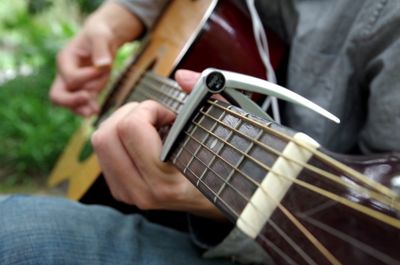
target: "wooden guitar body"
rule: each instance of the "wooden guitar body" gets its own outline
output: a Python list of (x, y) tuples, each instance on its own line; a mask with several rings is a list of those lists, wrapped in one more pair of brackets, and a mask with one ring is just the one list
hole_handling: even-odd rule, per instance
[[(72, 137), (68, 145), (52, 171), (48, 182), (50, 186), (56, 186), (66, 182), (68, 186), (67, 196), (72, 199), (79, 199), (89, 189), (101, 172), (98, 162), (94, 154), (82, 158), (83, 149), (87, 146), (95, 126), (113, 110), (125, 102), (130, 93), (135, 89), (135, 85), (145, 72), (150, 70), (159, 76), (168, 77), (172, 75), (176, 69), (183, 68), (200, 71), (208, 67), (216, 67), (241, 72), (261, 78), (265, 78), (265, 71), (261, 61), (253, 38), (251, 22), (246, 9), (240, 1), (218, 0), (175, 0), (169, 5), (156, 24), (142, 50), (126, 69), (122, 76), (115, 83), (103, 106), (99, 116), (85, 121)], [(282, 58), (284, 53), (284, 47), (275, 36), (271, 36), (270, 44), (272, 52), (271, 61), (275, 67)]]

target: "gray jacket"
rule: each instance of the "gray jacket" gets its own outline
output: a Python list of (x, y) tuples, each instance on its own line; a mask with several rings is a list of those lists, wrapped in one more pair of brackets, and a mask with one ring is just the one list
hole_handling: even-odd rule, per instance
[[(341, 124), (337, 125), (303, 108), (287, 104), (284, 119), (285, 124), (294, 129), (305, 132), (330, 150), (343, 153), (356, 152), (366, 153), (388, 151), (400, 151), (400, 0), (321, 0), (317, 1), (293, 0), (258, 0), (256, 3), (261, 17), (266, 26), (274, 29), (290, 46), (290, 51), (286, 86), (292, 90), (315, 102), (336, 115), (341, 119)], [(257, 262), (268, 263), (268, 259), (252, 241), (246, 240), (239, 230), (234, 229), (220, 245), (210, 249), (204, 255), (208, 257), (229, 256), (243, 262)], [(160, 8), (167, 0), (118, 0), (143, 19), (149, 28)]]

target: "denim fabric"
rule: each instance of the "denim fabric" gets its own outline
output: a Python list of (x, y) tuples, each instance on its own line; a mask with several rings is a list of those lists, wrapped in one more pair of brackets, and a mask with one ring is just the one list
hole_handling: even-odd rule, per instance
[(88, 206), (58, 198), (10, 196), (11, 197), (0, 197), (0, 264), (5, 265), (23, 264), (28, 265), (49, 264), (53, 265), (62, 264), (116, 264), (120, 265), (133, 264), (159, 265), (164, 264), (184, 265), (191, 264), (217, 264), (222, 265), (233, 264), (225, 260), (206, 259), (201, 258), (199, 250), (193, 245), (188, 235), (174, 230), (150, 223), (139, 215), (124, 215), (110, 208), (98, 206)]

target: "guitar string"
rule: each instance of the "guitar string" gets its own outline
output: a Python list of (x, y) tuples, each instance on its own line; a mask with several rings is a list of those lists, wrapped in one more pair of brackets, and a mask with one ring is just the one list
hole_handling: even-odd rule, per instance
[[(251, 204), (253, 208), (257, 210), (259, 215), (264, 215), (264, 213), (260, 211), (260, 209), (251, 202), (251, 200), (238, 191), (236, 187), (229, 183), (226, 184), (231, 188), (231, 189), (239, 194), (242, 198), (246, 200)], [(220, 175), (211, 168), (206, 165), (201, 159), (195, 156), (197, 160), (198, 160), (207, 168), (204, 170), (208, 170), (212, 172), (219, 178), (223, 181), (226, 181)], [(207, 185), (204, 181), (200, 180), (206, 188), (210, 190), (213, 194), (215, 194), (218, 199), (226, 205), (229, 205), (229, 203), (225, 202), (214, 190)], [(358, 245), (357, 247), (366, 253), (371, 253), (371, 249), (373, 249), (374, 248), (370, 246), (363, 243), (363, 245)], [(346, 238), (340, 237), (342, 240), (354, 245), (357, 240), (347, 236)], [(185, 151), (194, 156), (190, 151), (190, 150), (186, 148), (186, 144), (182, 148), (187, 150)], [(188, 168), (192, 173), (194, 176), (198, 178), (195, 172), (194, 172), (189, 168)], [(391, 258), (382, 252), (380, 256), (384, 255), (388, 257), (387, 259)], [(194, 139), (198, 144), (202, 143), (196, 139)], [(371, 255), (378, 259), (383, 260), (377, 256)], [(294, 246), (288, 242), (294, 249), (296, 247)], [(243, 175), (244, 175), (244, 173), (240, 171), (238, 172)], [(279, 203), (278, 202), (274, 203), (279, 205)], [(268, 194), (265, 195), (269, 196), (271, 198)], [(238, 214), (235, 215), (238, 217)], [(380, 253), (378, 252), (373, 252), (376, 253)], [(306, 259), (304, 256), (302, 257)], [(189, 136), (189, 133), (185, 133), (188, 134)], [(242, 220), (245, 221), (246, 223), (246, 220)], [(285, 236), (289, 237), (288, 235)], [(266, 221), (269, 222), (269, 220)], [(202, 146), (205, 147), (207, 146)], [(185, 167), (186, 168), (187, 164)], [(333, 229), (335, 228), (330, 228)]]
[(383, 195), (360, 185), (356, 183), (349, 183), (337, 176), (329, 172), (325, 171), (310, 164), (301, 162), (289, 157), (281, 152), (278, 151), (262, 142), (255, 139), (238, 130), (236, 130), (228, 125), (201, 110), (200, 110), (204, 115), (218, 123), (222, 126), (235, 131), (239, 135), (256, 144), (264, 150), (279, 157), (281, 157), (300, 166), (309, 170), (310, 171), (328, 179), (350, 189), (355, 190), (361, 193), (367, 193), (370, 197), (375, 199), (380, 202), (398, 210), (400, 210), (400, 206), (399, 203), (392, 200)]
[[(136, 91), (133, 93), (137, 93), (141, 94), (150, 99), (152, 99), (158, 102), (160, 102), (160, 98), (150, 92), (147, 91), (143, 89), (139, 89), (141, 90), (134, 90)], [(172, 111), (176, 113), (177, 113), (178, 109), (177, 111), (178, 108), (174, 108), (174, 107), (165, 102), (161, 102), (161, 104), (168, 108)], [(177, 101), (175, 101), (179, 103), (181, 102)], [(180, 106), (182, 105), (177, 105)]]
[[(258, 165), (269, 172), (272, 172), (274, 175), (279, 176), (294, 182), (300, 186), (337, 202), (345, 205), (361, 212), (383, 222), (400, 229), (400, 221), (394, 218), (382, 213), (357, 203), (353, 202), (346, 198), (335, 194), (299, 179), (291, 177), (285, 175), (272, 170), (272, 168), (268, 166), (256, 159), (246, 154), (242, 151), (238, 149), (233, 145), (225, 141), (212, 132), (207, 132), (222, 141), (226, 144)], [(196, 126), (198, 126), (207, 131), (207, 129), (198, 124), (194, 122)], [(252, 182), (259, 186), (260, 184), (256, 182)]]
[[(247, 204), (251, 204), (254, 208), (258, 208), (253, 202), (234, 186), (221, 176), (215, 170), (208, 165), (211, 163), (206, 163), (192, 152), (184, 142), (183, 144), (183, 148), (179, 149), (176, 154), (176, 156), (174, 152), (174, 158), (171, 158), (174, 164), (179, 164), (179, 160), (176, 159), (180, 156), (180, 153), (184, 150), (193, 158), (194, 158), (202, 164), (204, 165), (205, 169), (200, 177), (190, 168), (190, 163), (185, 163), (183, 171), (185, 173), (186, 170), (190, 170), (197, 180), (196, 186), (199, 186), (199, 181), (209, 190), (214, 194), (214, 204), (218, 199), (226, 205), (229, 205), (219, 196), (220, 192), (216, 192), (208, 185), (203, 181), (202, 177), (207, 171), (212, 173), (224, 184), (228, 186), (243, 199)], [(303, 258), (305, 260), (310, 264), (316, 264), (312, 260), (295, 242), (291, 240), (289, 236), (282, 231), (277, 231)], [(229, 210), (235, 213), (237, 219), (239, 215), (229, 206)], [(273, 227), (276, 231), (278, 226), (274, 224), (272, 220), (269, 222), (273, 223)], [(253, 226), (251, 225), (246, 220), (242, 220), (249, 226)], [(264, 213), (258, 209), (258, 214), (264, 215)]]
[[(189, 169), (198, 181), (201, 181), (215, 196), (213, 200), (215, 204), (218, 199), (226, 204), (228, 204), (219, 195), (222, 188), (227, 185), (229, 187), (243, 199), (247, 204), (251, 204), (253, 208), (257, 209), (257, 214), (261, 215), (265, 217), (265, 213), (258, 208), (253, 202), (233, 185), (229, 181), (229, 179), (225, 179), (221, 176), (211, 167), (210, 168), (210, 163), (206, 163), (198, 156), (191, 151), (186, 144), (183, 144), (181, 149), (177, 153), (172, 160), (175, 164), (179, 155), (180, 157), (181, 150), (185, 150), (190, 156), (198, 161), (204, 166), (204, 170), (200, 177), (194, 172), (190, 168), (191, 163), (185, 163), (183, 171)], [(266, 220), (271, 223), (271, 225), (289, 244), (302, 258), (310, 264), (317, 264), (289, 237), (284, 231), (280, 230), (276, 224), (271, 220)], [(202, 176), (207, 172), (212, 172), (217, 178), (221, 180), (222, 184), (217, 193), (202, 180)], [(187, 133), (192, 136), (197, 133)], [(232, 173), (236, 169), (232, 168)], [(242, 219), (242, 221), (247, 222), (247, 221)], [(221, 145), (222, 150), (223, 145)], [(188, 139), (192, 137), (188, 137)]]
[[(180, 100), (178, 99), (174, 98), (178, 101)], [(183, 101), (179, 101), (182, 103), (183, 103)], [(167, 96), (169, 96), (168, 94)], [(154, 89), (154, 88), (153, 87), (153, 89)]]
[[(215, 195), (213, 200), (215, 204), (218, 199), (226, 204), (227, 204), (219, 195), (225, 185), (229, 186), (235, 192), (248, 204), (251, 204), (254, 208), (258, 210), (257, 214), (264, 215), (264, 214), (253, 202), (234, 186), (230, 182), (229, 184), (229, 179), (225, 179), (221, 176), (212, 168), (210, 166), (213, 160), (210, 160), (210, 162), (206, 163), (199, 157), (196, 155), (199, 151), (201, 146), (199, 144), (194, 153), (189, 149), (186, 141), (182, 144), (182, 148), (178, 149), (176, 153), (174, 153), (174, 158), (171, 158), (174, 164), (177, 164), (177, 157), (179, 157), (183, 149), (191, 156), (191, 160), (184, 165), (183, 170), (184, 174), (188, 168), (197, 179), (197, 187), (201, 181), (207, 189), (211, 190), (214, 195)], [(270, 221), (272, 226), (288, 243), (308, 264), (316, 264), (289, 236), (281, 230), (278, 230), (277, 226), (271, 219)], [(207, 172), (212, 172), (217, 178), (221, 180), (222, 184), (217, 193), (204, 182), (202, 178)], [(201, 163), (205, 167), (203, 173), (199, 176), (193, 172), (190, 167), (192, 163), (193, 159), (195, 159)], [(187, 139), (195, 136), (192, 135), (196, 134), (196, 126), (191, 133), (186, 132), (192, 137), (188, 137)], [(198, 140), (204, 144), (206, 138), (210, 135), (208, 133), (202, 140)], [(219, 150), (222, 150), (223, 146), (222, 144)], [(233, 167), (231, 172), (235, 171)], [(245, 220), (242, 220), (246, 223), (249, 223)], [(221, 118), (224, 114), (223, 112)], [(212, 157), (215, 158), (215, 156)]]
[[(153, 83), (148, 79), (145, 79), (141, 82), (146, 85), (151, 89), (154, 91), (158, 92), (158, 93), (163, 95), (167, 97), (176, 101), (177, 103), (182, 104), (184, 103), (184, 100), (180, 100), (179, 98), (174, 97), (170, 94), (169, 94), (163, 90), (163, 87), (159, 88), (155, 86), (158, 85)], [(184, 93), (183, 90), (182, 93)], [(167, 87), (170, 88), (172, 87)]]
[[(377, 190), (383, 194), (394, 199), (399, 196), (393, 191), (386, 187), (380, 183), (373, 180), (374, 179), (369, 179), (360, 173), (348, 167), (343, 164), (339, 163), (330, 157), (324, 154), (317, 150), (315, 150), (302, 142), (287, 135), (278, 131), (272, 129), (266, 126), (261, 122), (245, 117), (242, 118), (245, 119), (249, 122), (262, 128), (272, 134), (278, 137), (287, 141), (290, 141), (300, 146), (313, 153), (317, 157), (335, 167), (351, 175), (355, 178), (367, 185)], [(239, 114), (224, 107), (212, 101), (208, 103), (218, 106), (218, 107), (227, 111), (236, 116)]]
[[(367, 249), (361, 246), (358, 247), (366, 253), (370, 253), (369, 249)], [(259, 210), (259, 209), (253, 205), (252, 205), (258, 212)], [(200, 142), (196, 139), (193, 139), (196, 141), (197, 140), (197, 141), (200, 145), (202, 143)], [(242, 175), (246, 175), (243, 172), (239, 171)], [(278, 202), (274, 203), (278, 205), (279, 208), (279, 204)], [(282, 209), (280, 210), (287, 211), (286, 209)], [(228, 186), (231, 186), (233, 185), (230, 185), (228, 182)], [(263, 215), (262, 213), (258, 213), (258, 214)], [(227, 162), (225, 163), (229, 164), (231, 163)], [(210, 170), (210, 169), (212, 170), (211, 168), (207, 168)], [(270, 197), (267, 193), (266, 195)], [(231, 167), (235, 167), (233, 166), (231, 165)], [(207, 146), (202, 146), (205, 147)], [(373, 247), (368, 247), (371, 248)], [(345, 239), (344, 241), (346, 241)], [(351, 243), (350, 241), (349, 243)], [(251, 204), (251, 201), (250, 202)]]
[(236, 112), (219, 105), (215, 101), (209, 100), (208, 103), (216, 106), (230, 113), (235, 116), (239, 116), (250, 123), (257, 126), (274, 135), (282, 139), (300, 146), (313, 153), (315, 156), (337, 168), (347, 173), (365, 184), (387, 196), (395, 199), (399, 196), (395, 192), (386, 187), (380, 183), (366, 177), (360, 173), (348, 167), (343, 164), (339, 163), (333, 159), (317, 150), (315, 150), (302, 142), (284, 134), (276, 130), (271, 129), (260, 122), (250, 118), (241, 116)]
[[(224, 200), (209, 186), (201, 179), (199, 179), (193, 171), (189, 168), (187, 168), (196, 179), (200, 182), (215, 196), (219, 198), (219, 201), (225, 205), (227, 209), (226, 210), (231, 212), (231, 213), (236, 219), (239, 218), (239, 214)], [(284, 259), (291, 264), (298, 264), (290, 258), (290, 257), (271, 241), (263, 235), (261, 234), (257, 236), (261, 239), (261, 240), (267, 244)], [(248, 226), (252, 227), (254, 225), (244, 220), (243, 220)], [(180, 161), (177, 161), (176, 165), (179, 166)], [(185, 168), (185, 165), (180, 166), (184, 168)], [(273, 222), (272, 219), (271, 222)]]
[(400, 261), (397, 261), (391, 257), (384, 253), (368, 245), (361, 241), (351, 237), (348, 235), (336, 229), (314, 219), (307, 215), (301, 214), (297, 215), (305, 221), (332, 235), (341, 239), (358, 248), (362, 249), (366, 254), (375, 253), (372, 256), (377, 259), (384, 263), (392, 265), (398, 265)]
[[(324, 195), (329, 197), (329, 198), (342, 203), (353, 208), (355, 207), (367, 214), (372, 215), (375, 219), (377, 216), (376, 211), (371, 210), (371, 209), (366, 207), (362, 207), (355, 203), (349, 201), (345, 199), (331, 193), (326, 193), (328, 192), (324, 190), (319, 188), (316, 188), (309, 184), (303, 182), (296, 179), (294, 182), (306, 188), (308, 188), (315, 192), (319, 193), (323, 193)], [(378, 214), (381, 218), (377, 217), (379, 218), (377, 219), (382, 221), (382, 217), (384, 217), (383, 219), (390, 223), (393, 223), (394, 219), (395, 218), (391, 218), (390, 217), (388, 221), (383, 214), (378, 213)], [(261, 166), (265, 168), (265, 165), (256, 160), (251, 157), (248, 158), (252, 159)], [(212, 102), (216, 106), (221, 108), (219, 105)], [(226, 112), (230, 109), (223, 108)], [(266, 169), (270, 171), (269, 167)], [(234, 114), (238, 115), (235, 111)], [(232, 146), (232, 147), (236, 149), (236, 147)], [(240, 117), (243, 118), (247, 118), (245, 117)], [(283, 176), (281, 177), (285, 177), (287, 176)]]
[[(312, 234), (299, 222), (296, 219), (289, 211), (287, 211), (285, 207), (280, 204), (280, 202), (275, 202), (275, 203), (292, 223), (298, 228), (300, 232), (302, 232), (307, 239), (320, 251), (323, 256), (333, 264), (341, 264), (337, 260)], [(238, 172), (244, 177), (255, 184), (266, 196), (273, 200), (273, 199), (263, 187), (254, 182), (254, 181), (251, 177), (244, 173), (240, 170), (236, 168), (223, 158), (221, 156), (217, 155), (220, 159), (229, 165)], [(210, 151), (212, 151), (208, 147), (200, 142), (196, 138), (191, 138)], [(192, 136), (185, 131), (185, 134), (190, 137)]]
[[(291, 161), (301, 165), (301, 166), (305, 167), (314, 172), (321, 175), (326, 177), (331, 180), (337, 182), (336, 180), (341, 178), (338, 178), (332, 174), (323, 171), (310, 165), (295, 161), (292, 159), (290, 159)], [(361, 187), (355, 188), (357, 187), (353, 187), (346, 183), (342, 182), (346, 186), (351, 189), (357, 189), (361, 190), (366, 191), (366, 189)], [(378, 198), (377, 194), (371, 191), (368, 191), (371, 193), (372, 197), (374, 197), (382, 202), (383, 202), (382, 199)], [(281, 154), (282, 153), (277, 152), (273, 152), (276, 154), (288, 160), (289, 159)], [(262, 143), (261, 145), (265, 148), (269, 149), (270, 153), (271, 152), (271, 148), (267, 146)], [(178, 100), (181, 104), (183, 104), (183, 100)], [(395, 205), (394, 206), (392, 202), (392, 206), (398, 208), (397, 204)], [(214, 103), (215, 105), (216, 106), (221, 108), (219, 105)], [(151, 88), (154, 90), (156, 88), (152, 86)], [(148, 96), (154, 99), (155, 98), (148, 95), (146, 96)], [(230, 109), (223, 108), (226, 111)], [(162, 93), (166, 96), (168, 94)], [(142, 93), (146, 93), (143, 90)], [(177, 100), (175, 97), (174, 100)], [(235, 111), (234, 113), (237, 115)], [(170, 95), (167, 96), (171, 97)], [(173, 86), (168, 86), (171, 87)], [(315, 171), (320, 171), (318, 172)]]
[[(356, 187), (351, 187), (350, 184), (342, 180), (333, 174), (322, 170), (314, 166), (307, 164), (302, 163), (298, 164), (320, 175), (328, 178), (336, 182), (340, 182), (344, 185), (351, 189)], [(370, 180), (365, 177), (357, 172), (348, 172), (352, 170), (345, 167), (344, 171), (348, 173), (354, 177), (360, 180), (360, 175), (361, 175), (361, 179), (364, 184), (368, 184), (374, 188), (381, 184)], [(170, 87), (173, 87), (174, 81), (164, 78), (160, 77), (150, 72), (147, 76), (149, 80), (156, 80), (161, 83), (166, 84)], [(400, 210), (399, 203), (395, 200), (396, 196), (389, 188), (390, 194), (384, 192), (383, 194), (391, 198), (391, 203), (385, 203), (390, 205), (397, 210)], [(371, 190), (367, 190), (359, 185), (357, 189), (359, 189), (363, 192), (368, 191), (372, 197), (383, 203), (384, 198), (380, 198), (379, 194)], [(287, 141), (291, 141), (299, 145), (299, 144), (303, 146), (305, 145), (294, 139), (273, 130), (274, 133), (278, 133), (277, 137), (283, 138)], [(313, 149), (311, 149), (307, 146), (304, 146), (316, 155), (321, 156), (320, 152), (317, 152)], [(256, 124), (261, 126), (265, 129), (272, 131), (269, 127), (263, 126), (259, 123)], [(152, 90), (157, 90), (160, 94), (161, 92), (155, 86), (151, 86)], [(173, 98), (182, 104), (184, 103), (184, 100), (180, 100), (176, 98)], [(222, 107), (217, 104), (209, 102), (210, 104), (214, 104), (220, 108)], [(383, 189), (389, 189), (382, 185), (385, 188), (377, 190), (382, 192)], [(330, 160), (332, 159), (322, 156), (326, 160)], [(172, 98), (172, 96), (166, 94), (166, 96)], [(333, 166), (339, 166), (335, 162)], [(231, 114), (238, 114), (235, 112), (231, 112)], [(291, 161), (295, 163), (301, 163), (296, 161), (295, 161)], [(266, 147), (263, 143), (263, 147), (266, 148)], [(255, 120), (250, 119), (251, 122)], [(287, 159), (287, 157), (282, 157)]]

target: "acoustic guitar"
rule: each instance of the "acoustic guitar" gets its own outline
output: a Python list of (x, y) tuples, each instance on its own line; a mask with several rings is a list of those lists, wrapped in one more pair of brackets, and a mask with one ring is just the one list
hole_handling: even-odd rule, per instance
[[(85, 121), (72, 137), (53, 169), (48, 181), (50, 187), (58, 186), (63, 184), (68, 187), (67, 196), (72, 199), (78, 200), (89, 190), (100, 175), (101, 170), (90, 146), (90, 136), (98, 124), (119, 106), (130, 100), (142, 100), (147, 98), (132, 96), (132, 92), (138, 89), (139, 83), (147, 72), (152, 72), (156, 78), (173, 76), (176, 69), (182, 68), (200, 71), (208, 67), (213, 67), (235, 71), (258, 77), (265, 78), (265, 70), (258, 53), (252, 31), (251, 19), (243, 0), (177, 0), (171, 2), (166, 8), (148, 37), (140, 51), (131, 61), (119, 77), (110, 86), (108, 95), (102, 104), (101, 112), (98, 116)], [(273, 67), (277, 68), (285, 55), (285, 45), (274, 35), (269, 33), (269, 44), (271, 52), (271, 60)], [(168, 96), (164, 94), (157, 94), (157, 101), (168, 102)], [(153, 93), (148, 89), (143, 87), (143, 93)], [(161, 90), (166, 86), (161, 84)]]
[(218, 101), (208, 100), (192, 117), (179, 137), (169, 160), (174, 165), (247, 236), (255, 240), (271, 257), (278, 264), (400, 264), (400, 196), (395, 191), (395, 180), (400, 178), (400, 154), (396, 153), (366, 157), (335, 154), (324, 149), (315, 141), (306, 135), (247, 113), (240, 109)]
[[(324, 149), (315, 141), (303, 133), (297, 132), (278, 124), (267, 121), (231, 105), (213, 100), (208, 100), (194, 115), (179, 138), (168, 160), (173, 164), (246, 235), (256, 240), (277, 264), (400, 264), (400, 196), (395, 191), (394, 180), (400, 179), (400, 154), (396, 153), (368, 156), (353, 156), (337, 154)], [(149, 72), (144, 75), (130, 97), (139, 100), (154, 99), (178, 114), (186, 100), (187, 96), (174, 81)]]
[[(209, 100), (195, 113), (170, 156), (169, 160), (247, 236), (254, 239), (271, 257), (278, 264), (400, 264), (400, 254), (398, 248), (400, 241), (400, 215), (399, 196), (392, 189), (393, 180), (400, 176), (400, 154), (390, 154), (367, 157), (344, 156), (327, 151), (306, 135), (264, 120), (225, 103)], [(178, 113), (187, 98), (175, 82), (167, 78), (179, 67), (202, 70), (190, 67), (196, 44), (193, 43), (189, 52), (166, 74), (160, 74), (155, 66), (157, 61), (150, 61), (136, 77), (134, 81), (130, 81), (131, 71), (142, 57), (138, 57), (128, 68), (127, 73), (115, 87), (129, 89), (122, 97), (120, 90), (114, 90), (104, 104), (102, 114), (90, 125), (95, 125), (117, 106), (130, 100), (154, 99)], [(87, 139), (83, 138), (74, 154), (75, 161), (68, 174), (87, 177), (87, 173), (94, 168), (92, 183), (100, 173), (100, 168), (90, 167), (81, 173), (76, 169), (91, 160), (78, 160)], [(248, 63), (246, 69), (234, 70), (228, 59), (222, 66), (217, 63), (207, 65), (246, 73), (250, 70), (263, 69), (260, 62)], [(227, 6), (240, 14), (244, 9), (230, 1), (221, 1), (213, 10)], [(257, 59), (255, 46), (244, 53), (252, 52)], [(83, 191), (69, 193), (79, 198)], [(263, 76), (262, 70), (257, 73), (249, 73), (254, 76)], [(80, 185), (87, 180), (74, 181)], [(204, 48), (197, 54), (204, 54)]]

